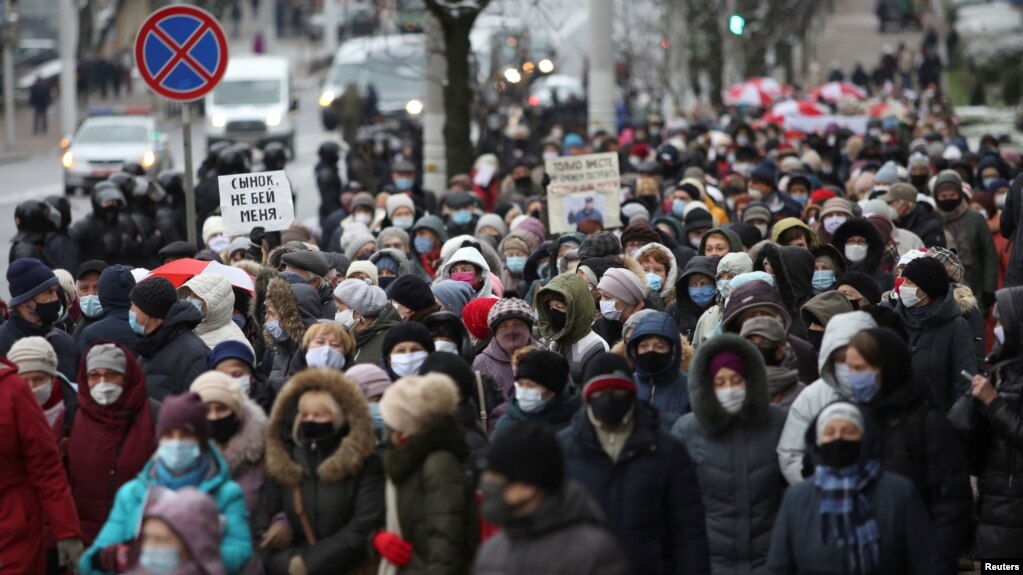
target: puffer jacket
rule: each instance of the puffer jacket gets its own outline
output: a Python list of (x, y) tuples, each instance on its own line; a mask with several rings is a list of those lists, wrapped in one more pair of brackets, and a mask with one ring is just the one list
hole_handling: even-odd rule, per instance
[(369, 363), (377, 366), (383, 358), (383, 343), (388, 331), (401, 321), (393, 305), (388, 305), (372, 323), (361, 331), (354, 333), (356, 348), (353, 364), (360, 364)]
[[(84, 354), (86, 350), (99, 341), (112, 341), (120, 344), (135, 354), (139, 336), (131, 329), (128, 318), (131, 301), (129, 295), (136, 282), (129, 266), (116, 265), (104, 270), (98, 282), (99, 298), (102, 308), (101, 317), (82, 331), (78, 341), (80, 351)], [(71, 377), (75, 374), (65, 374)]]
[(264, 324), (263, 337), (267, 347), (273, 354), (272, 365), (267, 381), (275, 392), (279, 393), (287, 380), (304, 366), (304, 353), (301, 347), (302, 338), (307, 328), (318, 321), (321, 306), (318, 294), (313, 288), (305, 284), (290, 284), (283, 277), (276, 277), (269, 281), (267, 289), (267, 300), (272, 303), (277, 314), (279, 323), (286, 337), (285, 341), (276, 341)]
[(792, 321), (788, 333), (806, 340), (807, 333), (806, 328), (799, 319), (799, 311), (803, 304), (813, 297), (812, 280), (815, 262), (814, 256), (804, 248), (792, 246), (777, 246), (773, 244), (767, 244), (762, 247), (754, 263), (754, 271), (765, 271), (765, 261), (771, 264), (776, 288)]
[[(678, 279), (679, 271), (675, 254), (667, 247), (659, 243), (651, 243), (640, 247), (632, 258), (637, 262), (642, 262), (644, 255), (652, 251), (659, 251), (668, 259), (669, 263), (666, 273), (666, 277), (662, 283), (662, 287), (657, 293), (664, 302), (668, 303), (672, 302), (677, 295), (676, 284)], [(686, 267), (688, 270), (688, 261)]]
[[(270, 526), (277, 514), (283, 512), (292, 529), (293, 537), (289, 547), (282, 550), (264, 550), (263, 556), (268, 573), (288, 575), (291, 556), (300, 555), (310, 575), (333, 573), (350, 573), (371, 567), (368, 542), (373, 533), (384, 526), (384, 479), (382, 462), (374, 452), (375, 442), (372, 420), (366, 400), (355, 384), (338, 371), (325, 369), (307, 369), (292, 378), (282, 390), (272, 411), (267, 431), (266, 464), (267, 480), (255, 521), (255, 532), (260, 535)], [(297, 406), (302, 394), (314, 390), (326, 391), (337, 402), (345, 415), (347, 434), (342, 430), (327, 438), (315, 442), (299, 441), (295, 434)], [(307, 540), (299, 513), (302, 508), (315, 537), (315, 543)], [(296, 499), (301, 496), (301, 508)]]
[(201, 323), (195, 328), (195, 332), (206, 344), (211, 349), (221, 342), (228, 341), (237, 341), (243, 343), (252, 351), (252, 346), (247, 340), (243, 332), (232, 320), (235, 302), (235, 296), (229, 281), (222, 276), (211, 274), (199, 274), (188, 280), (183, 287), (190, 289), (195, 295), (205, 303), (206, 311)]
[[(599, 353), (609, 351), (609, 346), (606, 341), (591, 330), (596, 311), (596, 305), (582, 277), (572, 273), (565, 273), (555, 277), (537, 293), (540, 335), (546, 340), (550, 349), (565, 356), (569, 363), (572, 382), (583, 383), (583, 368), (588, 360)], [(556, 332), (551, 325), (549, 315), (550, 308), (546, 303), (546, 296), (557, 294), (565, 300), (568, 309), (565, 326)]]
[[(677, 325), (671, 317), (663, 313), (656, 313), (641, 319), (633, 330), (627, 348), (628, 357), (632, 365), (636, 366), (637, 399), (648, 403), (657, 409), (660, 423), (666, 431), (670, 431), (678, 419), (690, 411), (690, 401), (686, 375), (680, 371), (681, 341)], [(639, 342), (647, 336), (656, 336), (667, 340), (671, 348), (671, 357), (665, 369), (657, 373), (648, 373), (639, 368), (637, 362)]]
[(250, 520), (254, 518), (258, 507), (260, 494), (265, 481), (264, 459), (267, 423), (267, 417), (262, 408), (251, 399), (246, 399), (242, 413), (238, 415), (240, 426), (237, 432), (224, 444), (217, 444), (230, 470), (231, 477), (243, 490), (247, 507), (250, 515)]
[(716, 257), (694, 256), (686, 265), (685, 269), (679, 276), (675, 290), (675, 300), (666, 308), (666, 313), (675, 319), (680, 332), (687, 340), (692, 341), (696, 327), (701, 316), (718, 302), (716, 297), (703, 306), (697, 305), (692, 299), (688, 291), (688, 282), (691, 276), (699, 274), (710, 278), (712, 286), (716, 288), (716, 279), (717, 269), (720, 259)]
[(450, 267), (456, 263), (463, 262), (468, 262), (480, 268), (481, 272), (482, 284), (475, 292), (475, 298), (481, 298), (490, 297), (493, 292), (490, 274), (492, 269), (478, 249), (468, 247), (457, 249), (444, 263), (439, 270), (437, 277), (440, 281), (451, 279)]
[(136, 346), (139, 354), (139, 362), (145, 374), (146, 387), (151, 398), (161, 400), (167, 396), (181, 394), (187, 390), (196, 377), (206, 370), (206, 359), (209, 353), (209, 348), (193, 331), (202, 320), (200, 312), (187, 301), (178, 301), (172, 305), (163, 323), (154, 331), (140, 338)]
[(497, 422), (491, 436), (491, 440), (495, 440), (502, 435), (514, 432), (516, 426), (521, 423), (530, 422), (546, 427), (555, 434), (570, 424), (573, 417), (583, 407), (583, 400), (579, 387), (572, 385), (567, 385), (561, 394), (556, 395), (539, 410), (535, 412), (526, 412), (520, 407), (516, 398), (512, 395), (508, 401), (508, 410)]
[(801, 392), (789, 410), (783, 430), (777, 446), (778, 459), (783, 474), (791, 486), (803, 482), (804, 458), (806, 451), (805, 434), (808, 427), (826, 405), (839, 399), (852, 400), (851, 392), (840, 385), (836, 377), (832, 354), (838, 349), (846, 346), (853, 337), (862, 330), (876, 328), (877, 324), (867, 312), (856, 311), (833, 317), (826, 328), (818, 361), (819, 370), (821, 377)]
[[(785, 485), (775, 451), (786, 417), (784, 410), (770, 404), (763, 360), (756, 348), (745, 339), (731, 334), (723, 334), (702, 345), (692, 362), (688, 384), (694, 410), (675, 424), (672, 434), (683, 442), (696, 465), (705, 512), (712, 569), (714, 573), (767, 574), (766, 565), (774, 519), (780, 506)], [(737, 354), (746, 365), (746, 399), (737, 415), (727, 413), (718, 401), (714, 389), (714, 374), (708, 370), (714, 357), (725, 350)]]
[(894, 275), (882, 270), (882, 260), (885, 256), (886, 248), (884, 241), (877, 230), (868, 220), (860, 218), (851, 218), (842, 224), (836, 231), (830, 243), (844, 256), (844, 249), (849, 239), (855, 236), (863, 237), (867, 242), (867, 254), (864, 260), (857, 262), (847, 261), (847, 271), (856, 271), (864, 273), (875, 279), (883, 291), (890, 291), (894, 286)]

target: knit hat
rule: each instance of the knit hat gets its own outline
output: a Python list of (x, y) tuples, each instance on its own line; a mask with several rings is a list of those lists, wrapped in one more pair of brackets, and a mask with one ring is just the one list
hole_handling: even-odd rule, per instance
[(35, 371), (42, 372), (55, 377), (58, 373), (58, 358), (52, 346), (45, 338), (39, 336), (23, 337), (16, 341), (7, 353), (7, 359), (17, 366), (19, 374)]
[(367, 207), (374, 211), (376, 207), (374, 197), (368, 192), (359, 192), (354, 195), (350, 203), (350, 212), (354, 213), (356, 207)]
[(392, 383), (388, 375), (383, 369), (376, 365), (375, 364), (358, 364), (348, 369), (345, 373), (352, 381), (356, 383), (367, 399), (377, 397), (382, 395)]
[(579, 255), (580, 260), (595, 257), (615, 256), (622, 254), (622, 244), (616, 236), (612, 232), (605, 231), (587, 236), (577, 250)]
[(751, 203), (743, 212), (742, 221), (747, 223), (753, 220), (758, 219), (764, 220), (769, 223), (774, 220), (769, 208), (765, 205), (760, 203)]
[(308, 242), (311, 240), (311, 235), (308, 229), (300, 223), (295, 222), (288, 228), (282, 231), (281, 232), (281, 240), (282, 244), (286, 244), (291, 241)]
[(471, 301), (463, 307), (462, 320), (470, 334), (479, 341), (491, 334), (488, 321), (489, 311), (500, 301), (496, 298), (478, 298)]
[(905, 201), (914, 206), (917, 204), (917, 192), (916, 188), (909, 184), (900, 182), (891, 186), (885, 194), (876, 199), (886, 203), (897, 201)]
[(530, 329), (535, 321), (530, 306), (523, 300), (516, 298), (506, 298), (498, 301), (490, 308), (487, 318), (487, 324), (491, 332), (496, 331), (498, 323), (507, 319), (514, 318), (520, 319), (526, 322)]
[(158, 440), (164, 435), (175, 430), (182, 430), (195, 435), (201, 450), (205, 450), (209, 439), (209, 424), (207, 418), (207, 408), (202, 399), (198, 394), (191, 392), (179, 395), (169, 396), (164, 399), (160, 407), (156, 429), (156, 436)]
[(841, 401), (836, 401), (826, 406), (821, 412), (816, 421), (816, 444), (819, 448), (821, 444), (821, 440), (825, 427), (832, 421), (840, 419), (849, 421), (858, 427), (861, 431), (865, 431), (865, 422), (862, 413), (858, 407), (851, 402)]
[(301, 270), (310, 272), (316, 276), (322, 277), (327, 275), (329, 268), (326, 260), (321, 252), (308, 250), (297, 251), (284, 254), (281, 260), (284, 264)]
[(702, 208), (697, 208), (688, 212), (685, 216), (684, 220), (685, 232), (690, 233), (702, 229), (708, 229), (713, 227), (713, 217), (708, 211)]
[(765, 160), (757, 165), (751, 173), (750, 178), (751, 181), (765, 183), (773, 186), (775, 184), (776, 176), (776, 170), (773, 162), (769, 160)]
[(646, 295), (646, 290), (635, 273), (623, 268), (611, 268), (604, 273), (598, 284), (598, 289), (606, 292), (615, 298), (629, 305), (635, 305), (642, 301)]
[(724, 368), (728, 368), (745, 377), (746, 365), (743, 359), (735, 353), (730, 351), (724, 351), (719, 353), (710, 361), (709, 368), (709, 372), (714, 378), (720, 369)]
[(957, 284), (962, 282), (964, 275), (964, 269), (960, 259), (956, 253), (946, 248), (936, 246), (928, 249), (926, 256), (936, 259), (944, 265), (947, 273), (951, 282)]
[(524, 355), (519, 360), (515, 374), (516, 379), (529, 379), (539, 384), (553, 392), (557, 395), (561, 394), (567, 385), (569, 378), (569, 364), (563, 355), (545, 350), (538, 350)]
[(191, 384), (190, 391), (198, 394), (204, 403), (217, 402), (226, 406), (236, 415), (243, 415), (246, 398), (241, 387), (230, 375), (217, 371), (209, 371), (198, 376)]
[(481, 215), (476, 224), (475, 231), (476, 236), (480, 234), (480, 230), (485, 227), (491, 227), (497, 230), (503, 238), (507, 233), (507, 226), (501, 216), (491, 213)]
[(936, 197), (944, 187), (952, 187), (961, 194), (964, 194), (963, 183), (959, 175), (955, 170), (947, 169), (939, 173), (934, 181), (933, 188), (933, 195)]
[(449, 376), (437, 373), (421, 376), (412, 376), (399, 379), (386, 390), (379, 404), (382, 417), (388, 428), (404, 433), (416, 433), (453, 414), (459, 403), (459, 397), (456, 385)]
[(642, 204), (634, 201), (621, 205), (621, 213), (627, 221), (631, 223), (640, 221), (647, 222), (650, 218), (650, 214), (647, 208)]
[(633, 242), (638, 242), (644, 245), (650, 243), (657, 243), (661, 241), (660, 236), (654, 228), (646, 221), (638, 221), (629, 224), (622, 232), (621, 243), (623, 246)]
[(546, 229), (544, 225), (539, 219), (532, 217), (526, 217), (515, 225), (511, 226), (511, 232), (519, 231), (531, 234), (535, 237), (534, 245), (538, 245), (543, 242), (546, 237)]
[(380, 288), (370, 284), (360, 279), (348, 279), (338, 284), (334, 291), (334, 296), (354, 311), (365, 317), (377, 317), (389, 304), (386, 293)]
[(536, 423), (525, 422), (516, 426), (514, 433), (505, 433), (496, 438), (487, 451), (485, 457), (485, 469), (501, 475), (510, 483), (523, 483), (537, 487), (548, 493), (558, 493), (565, 481), (564, 456), (557, 440), (550, 430)]
[(862, 272), (854, 271), (849, 271), (842, 275), (836, 286), (847, 285), (858, 291), (862, 297), (872, 305), (880, 303), (882, 296), (882, 292), (878, 283), (873, 277)]
[(136, 284), (131, 290), (129, 296), (131, 301), (148, 316), (163, 319), (167, 316), (171, 307), (178, 301), (177, 293), (172, 283), (164, 277), (152, 276)]
[(241, 362), (245, 364), (255, 373), (255, 358), (252, 350), (244, 342), (237, 340), (225, 340), (215, 345), (207, 356), (207, 369), (214, 370), (220, 364), (225, 361), (233, 359)]
[(101, 343), (93, 345), (87, 352), (86, 357), (86, 370), (90, 371), (94, 369), (106, 369), (123, 374), (127, 371), (127, 359), (122, 348), (115, 344), (111, 343)]
[(237, 251), (247, 251), (251, 244), (249, 238), (244, 236), (240, 236), (232, 239), (229, 244), (227, 252), (228, 255), (232, 254)]
[(436, 305), (436, 299), (428, 283), (417, 275), (405, 275), (394, 280), (387, 290), (387, 295), (392, 301), (402, 305), (414, 311), (420, 311)]
[(358, 261), (353, 261), (349, 266), (346, 275), (350, 276), (356, 273), (363, 273), (367, 275), (371, 284), (376, 287), (379, 282), (378, 270), (375, 264), (367, 260), (362, 260)]
[(897, 166), (894, 161), (889, 160), (878, 170), (874, 176), (874, 182), (875, 186), (890, 186), (898, 182)]
[(11, 308), (15, 307), (30, 300), (47, 289), (59, 285), (59, 281), (54, 272), (38, 259), (30, 258), (25, 258), (14, 261), (9, 265), (6, 276), (12, 298), (8, 303)]
[(54, 274), (58, 279), (58, 283), (64, 293), (65, 301), (70, 302), (75, 302), (78, 298), (75, 280), (71, 274), (66, 270), (57, 268), (53, 270)]
[[(762, 337), (773, 343), (778, 344), (787, 341), (787, 334), (784, 326), (781, 321), (773, 317), (762, 316), (747, 320), (743, 325), (740, 333), (741, 337), (746, 338), (752, 335), (757, 335)], [(713, 369), (711, 373), (716, 373)]]
[(525, 239), (521, 235), (517, 235), (517, 231), (503, 239), (500, 245), (500, 250), (502, 254), (509, 249), (515, 249), (527, 253), (532, 253), (530, 247)]
[(376, 240), (370, 232), (359, 229), (348, 229), (343, 236), (346, 241), (347, 245), (345, 249), (345, 255), (355, 261), (358, 254), (366, 244), (372, 244), (376, 245)]
[(209, 216), (205, 221), (202, 228), (202, 239), (205, 244), (213, 235), (223, 234), (224, 230), (223, 217), (214, 215), (215, 216)]
[(76, 281), (80, 279), (83, 276), (89, 273), (101, 273), (108, 265), (104, 260), (88, 260), (78, 266), (74, 276)]
[(413, 342), (418, 343), (427, 351), (431, 353), (435, 351), (435, 345), (433, 335), (426, 326), (421, 323), (413, 321), (402, 321), (387, 331), (383, 341), (382, 350), (382, 354), (385, 358), (390, 355), (392, 349), (400, 343), (405, 342)]
[(588, 399), (594, 392), (609, 389), (622, 389), (635, 394), (637, 390), (633, 377), (633, 370), (624, 357), (613, 353), (603, 352), (596, 355), (586, 362), (584, 369), (584, 376), (585, 384), (583, 390), (584, 399)]
[(383, 229), (379, 232), (377, 239), (377, 245), (378, 249), (384, 249), (386, 239), (397, 236), (407, 250), (410, 244), (410, 238), (408, 232), (398, 227), (391, 226)]
[(431, 289), (437, 300), (439, 300), (444, 308), (456, 315), (461, 316), (465, 305), (474, 297), (475, 293), (471, 286), (465, 282), (450, 280), (443, 280), (433, 285)]
[(833, 213), (840, 213), (844, 214), (848, 217), (853, 217), (852, 209), (849, 201), (843, 198), (835, 197), (824, 202), (824, 203), (819, 213), (818, 219), (822, 219), (825, 215)]
[(386, 201), (386, 213), (388, 218), (391, 218), (395, 210), (401, 207), (405, 207), (413, 211), (413, 217), (416, 209), (413, 201), (409, 195), (402, 193), (390, 195)]
[(908, 167), (909, 169), (921, 167), (930, 169), (930, 161), (927, 155), (920, 152), (913, 152), (908, 159)]
[(623, 334), (628, 333), (645, 317), (659, 312), (657, 310), (650, 308), (646, 308), (630, 315), (623, 323), (623, 328), (622, 330)]
[(903, 270), (902, 276), (911, 281), (933, 300), (943, 300), (950, 288), (950, 280), (944, 265), (938, 259), (927, 257), (912, 260)]

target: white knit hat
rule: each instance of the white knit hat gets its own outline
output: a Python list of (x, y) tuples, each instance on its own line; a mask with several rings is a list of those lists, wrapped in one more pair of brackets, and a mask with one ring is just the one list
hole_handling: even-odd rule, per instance
[(405, 377), (398, 380), (386, 390), (380, 402), (381, 415), (386, 425), (391, 429), (409, 434), (418, 432), (446, 416), (453, 414), (459, 402), (458, 390), (452, 379), (445, 374), (431, 373), (427, 375)]
[(13, 345), (7, 354), (7, 358), (18, 367), (19, 374), (36, 371), (43, 372), (53, 376), (57, 375), (58, 358), (52, 346), (45, 338), (38, 336), (20, 338)]
[(223, 234), (224, 229), (223, 218), (220, 216), (210, 216), (205, 221), (202, 228), (202, 238), (204, 243), (208, 241), (210, 237), (219, 234)]
[(190, 391), (198, 394), (204, 403), (218, 402), (225, 405), (237, 416), (242, 416), (244, 412), (245, 397), (239, 384), (235, 379), (220, 371), (208, 371), (198, 376), (190, 386)]

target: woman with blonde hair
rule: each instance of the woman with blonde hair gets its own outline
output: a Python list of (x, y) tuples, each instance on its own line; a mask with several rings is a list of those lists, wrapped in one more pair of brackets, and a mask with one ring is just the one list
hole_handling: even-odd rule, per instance
[(335, 321), (324, 320), (310, 326), (306, 331), (302, 340), (301, 347), (304, 351), (305, 364), (309, 367), (325, 367), (338, 370), (343, 370), (352, 363), (352, 356), (355, 350), (355, 341), (351, 334)]

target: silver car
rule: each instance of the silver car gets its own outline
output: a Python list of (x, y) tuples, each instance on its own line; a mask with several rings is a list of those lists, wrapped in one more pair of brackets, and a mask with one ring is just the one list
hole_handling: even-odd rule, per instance
[(167, 147), (166, 137), (158, 130), (155, 118), (148, 115), (106, 115), (106, 116), (90, 117), (83, 122), (63, 153), (61, 160), (64, 170), (65, 193), (72, 196), (79, 187), (89, 192), (99, 182), (104, 180), (128, 163), (138, 163), (150, 176), (173, 166), (173, 160)]

